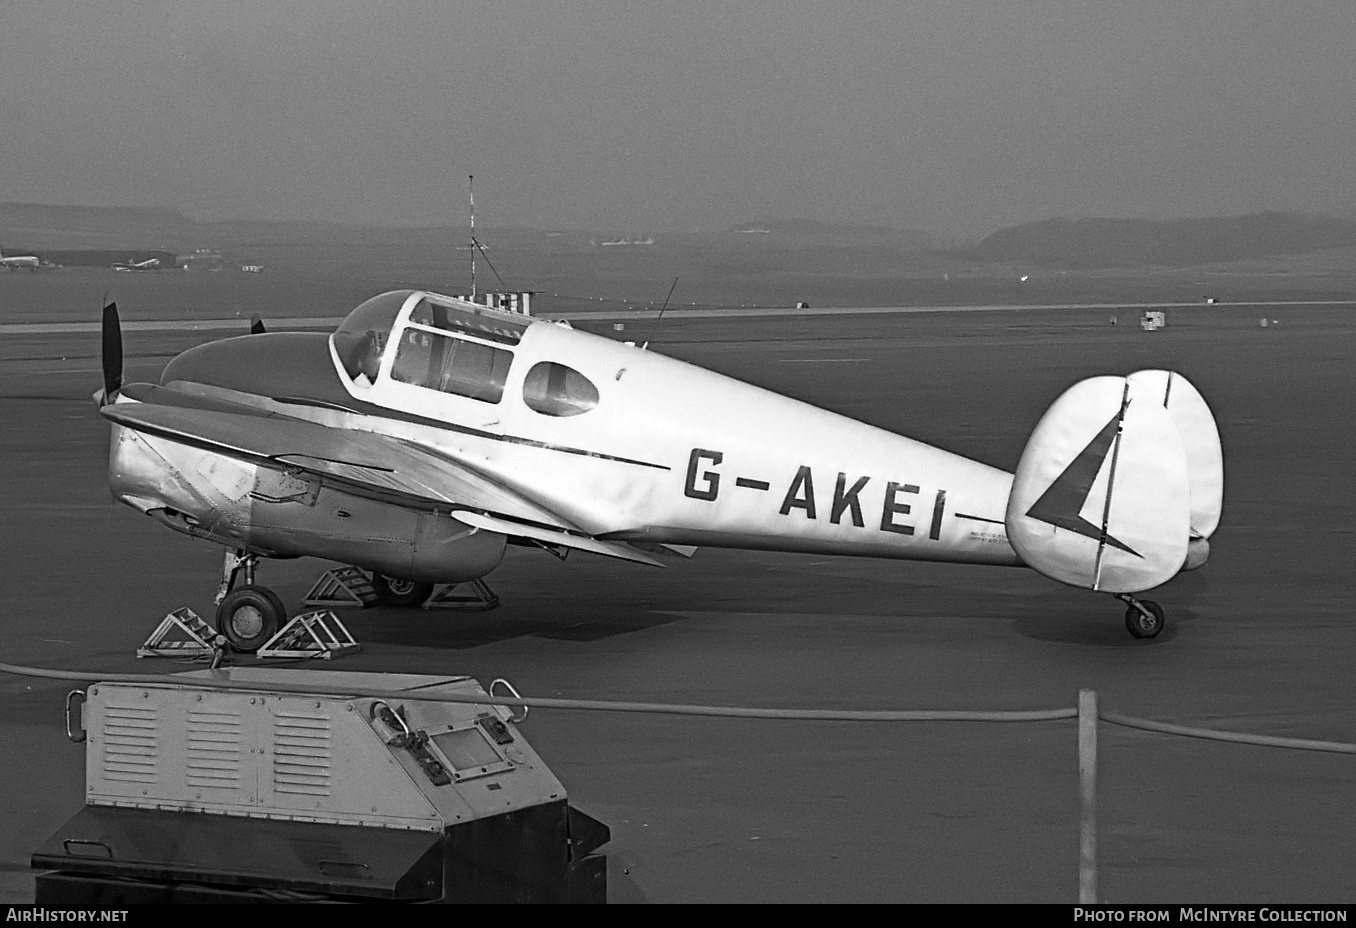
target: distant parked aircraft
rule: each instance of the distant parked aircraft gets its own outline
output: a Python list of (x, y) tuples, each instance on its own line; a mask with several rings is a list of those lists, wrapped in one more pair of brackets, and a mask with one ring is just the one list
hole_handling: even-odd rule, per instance
[(152, 257), (140, 262), (116, 262), (112, 266), (115, 271), (141, 271), (158, 270), (162, 269), (162, 264), (159, 258)]
[(171, 261), (167, 263), (159, 258), (154, 257), (138, 262), (131, 261), (121, 262), (115, 262), (112, 266), (115, 271), (156, 271), (169, 269), (174, 270), (187, 269), (187, 265)]
[(21, 269), (27, 269), (34, 273), (39, 269), (40, 261), (38, 257), (30, 255), (22, 256), (3, 256), (3, 252), (0, 252), (0, 267), (7, 271)]

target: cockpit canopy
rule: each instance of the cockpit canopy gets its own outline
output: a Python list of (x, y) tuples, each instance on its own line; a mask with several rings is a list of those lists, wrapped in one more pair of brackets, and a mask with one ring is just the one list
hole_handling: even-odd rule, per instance
[[(446, 297), (408, 290), (383, 294), (366, 301), (351, 312), (331, 337), (336, 357), (353, 385), (364, 389), (375, 384), (384, 369), (390, 381), (490, 403), (501, 402), (515, 350), (531, 322), (504, 311)], [(596, 387), (581, 373), (561, 363), (540, 361), (532, 365), (523, 382), (523, 402), (534, 412), (549, 417), (570, 417), (591, 410), (600, 399)]]
[[(386, 348), (398, 326), (402, 333), (391, 375), (399, 381), (435, 386), (430, 380), (429, 363), (451, 361), (446, 355), (455, 354), (460, 346), (486, 342), (508, 346), (517, 345), (529, 323), (515, 318), (506, 312), (434, 295), (405, 290), (386, 293), (368, 300), (356, 308), (346, 317), (332, 336), (335, 351), (346, 373), (354, 380), (365, 377), (369, 383), (375, 381)], [(439, 336), (466, 335), (477, 341), (450, 342)], [(402, 311), (408, 307), (408, 312), (402, 319)], [(463, 354), (476, 354), (473, 349)]]

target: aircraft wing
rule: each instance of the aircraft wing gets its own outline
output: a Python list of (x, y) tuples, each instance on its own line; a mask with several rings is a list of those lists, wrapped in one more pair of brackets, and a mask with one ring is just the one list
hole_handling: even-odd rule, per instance
[[(524, 531), (535, 525), (553, 530), (551, 541), (561, 545), (579, 529), (549, 510), (455, 460), (418, 445), (373, 432), (328, 427), (311, 422), (268, 415), (256, 415), (205, 408), (180, 407), (145, 403), (116, 403), (103, 406), (101, 412), (112, 421), (137, 431), (228, 455), (320, 475), (361, 494), (419, 508), (443, 507), (487, 514), (520, 523)], [(493, 530), (514, 534), (508, 524)]]

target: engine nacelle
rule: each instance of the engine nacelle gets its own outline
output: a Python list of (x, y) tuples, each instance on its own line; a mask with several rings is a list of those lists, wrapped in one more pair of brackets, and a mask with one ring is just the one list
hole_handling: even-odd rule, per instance
[(447, 513), (420, 511), (347, 492), (307, 473), (297, 475), (114, 425), (110, 450), (109, 477), (113, 497), (185, 534), (272, 557), (315, 556), (419, 582), (454, 583), (482, 577), (498, 566), (506, 548), (506, 536), (466, 525)]

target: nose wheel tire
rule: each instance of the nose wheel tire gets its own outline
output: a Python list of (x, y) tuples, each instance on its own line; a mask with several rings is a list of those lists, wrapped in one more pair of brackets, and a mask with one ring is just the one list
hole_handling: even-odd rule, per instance
[(245, 653), (254, 653), (277, 633), (286, 618), (286, 611), (279, 597), (268, 588), (252, 585), (243, 585), (228, 593), (217, 609), (216, 626), (219, 633), (226, 638), (234, 651)]
[(382, 605), (405, 607), (412, 607), (422, 605), (433, 594), (434, 584), (417, 582), (400, 578), (388, 576), (375, 572), (372, 577), (372, 584)]
[(1156, 602), (1145, 600), (1139, 600), (1137, 605), (1133, 603), (1128, 606), (1125, 619), (1127, 628), (1130, 634), (1137, 639), (1155, 638), (1165, 627), (1165, 619), (1163, 610)]

